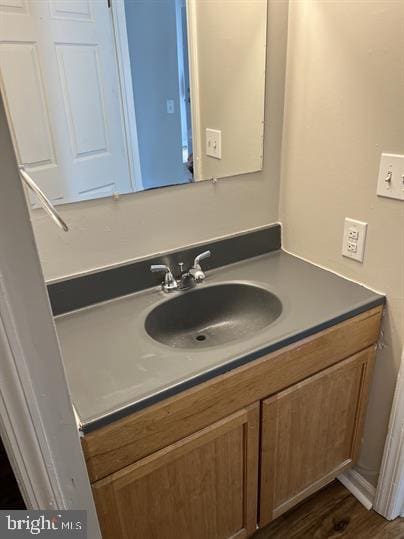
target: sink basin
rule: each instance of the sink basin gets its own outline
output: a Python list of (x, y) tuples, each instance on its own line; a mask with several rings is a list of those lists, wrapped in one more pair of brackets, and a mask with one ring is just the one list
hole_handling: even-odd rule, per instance
[(228, 283), (224, 284), (201, 287), (187, 292), (180, 292), (174, 297), (160, 304), (151, 311), (145, 320), (145, 328), (150, 337), (163, 344), (177, 348), (202, 348), (221, 345), (246, 338), (268, 326), (278, 318), (282, 311), (282, 304), (278, 297), (266, 290), (256, 286), (239, 283)]

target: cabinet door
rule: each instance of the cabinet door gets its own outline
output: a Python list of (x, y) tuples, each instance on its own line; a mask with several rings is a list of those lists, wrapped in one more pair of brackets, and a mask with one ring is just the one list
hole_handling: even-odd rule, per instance
[(93, 492), (104, 539), (225, 539), (231, 537), (246, 537), (255, 531), (257, 518), (259, 407), (257, 403), (230, 416), (93, 484)]
[(360, 442), (364, 414), (374, 355), (374, 348), (369, 348), (263, 401), (262, 412), (261, 469), (260, 511), (259, 522), (263, 526), (330, 481), (356, 460)]

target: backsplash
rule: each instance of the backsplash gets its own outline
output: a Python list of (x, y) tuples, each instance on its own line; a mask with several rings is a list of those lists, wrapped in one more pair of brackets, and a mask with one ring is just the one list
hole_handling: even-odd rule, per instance
[(66, 280), (48, 284), (48, 291), (54, 316), (90, 305), (139, 291), (160, 284), (162, 278), (160, 274), (151, 273), (150, 264), (162, 263), (168, 265), (176, 275), (179, 262), (183, 262), (186, 269), (191, 266), (195, 257), (204, 250), (209, 249), (213, 255), (203, 263), (205, 270), (212, 269), (280, 249), (281, 245), (281, 224), (274, 224), (269, 226), (226, 238), (191, 246), (184, 249), (167, 252), (127, 264), (109, 268), (96, 272)]

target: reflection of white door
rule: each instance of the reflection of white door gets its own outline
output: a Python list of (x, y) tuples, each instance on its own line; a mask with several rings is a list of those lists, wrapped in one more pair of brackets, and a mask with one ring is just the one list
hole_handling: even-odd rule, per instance
[(176, 0), (176, 21), (177, 43), (177, 56), (179, 84), (179, 91), (180, 97), (179, 102), (181, 121), (182, 147), (183, 155), (183, 162), (186, 163), (189, 155), (192, 151), (192, 133), (190, 133), (190, 114), (187, 113), (190, 109), (189, 96), (189, 81), (187, 41), (186, 13), (185, 0)]
[(0, 65), (1, 83), (18, 160), (54, 202), (62, 203), (95, 198), (118, 192), (133, 191), (130, 179), (123, 126), (119, 85), (110, 12), (106, 0), (0, 0)]

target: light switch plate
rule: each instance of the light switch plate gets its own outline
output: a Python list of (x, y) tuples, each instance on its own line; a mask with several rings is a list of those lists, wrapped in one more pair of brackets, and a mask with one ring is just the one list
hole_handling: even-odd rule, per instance
[(217, 159), (222, 159), (221, 146), (221, 131), (207, 128), (206, 131), (206, 155), (213, 157)]
[(402, 200), (404, 200), (404, 155), (391, 154), (383, 153), (381, 157), (377, 189), (378, 196), (380, 196)]
[(343, 256), (351, 258), (359, 262), (363, 262), (367, 230), (367, 223), (347, 218), (345, 219), (344, 228), (342, 252)]
[(168, 114), (174, 114), (174, 100), (172, 99), (167, 99), (166, 103), (167, 111)]

